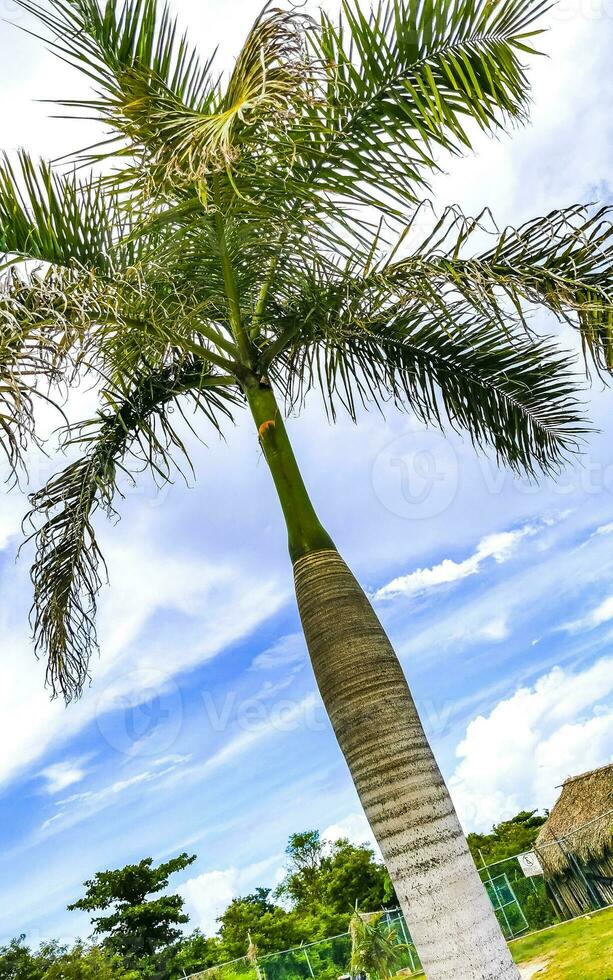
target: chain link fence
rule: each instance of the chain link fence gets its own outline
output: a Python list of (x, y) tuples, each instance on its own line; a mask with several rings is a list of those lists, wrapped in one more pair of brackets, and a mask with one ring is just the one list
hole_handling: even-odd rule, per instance
[[(191, 975), (187, 980), (335, 980), (347, 974), (351, 953), (351, 941), (348, 932), (339, 935), (283, 951), (251, 957), (247, 956)], [(411, 975), (421, 972), (421, 964), (413, 946), (405, 921), (400, 909), (386, 911), (383, 921), (395, 930), (399, 943), (403, 946), (399, 955), (399, 972)]]
[[(492, 903), (503, 933), (508, 940), (548, 927), (557, 923), (613, 904), (613, 847), (602, 847), (602, 842), (613, 838), (613, 809), (565, 834), (543, 842), (530, 851), (479, 868), (479, 872)], [(343, 934), (283, 951), (259, 956), (247, 956), (191, 975), (187, 980), (336, 980), (347, 975), (351, 952), (351, 942), (348, 932)], [(382, 921), (393, 928), (402, 947), (399, 973), (410, 977), (421, 972), (421, 966), (406, 923), (400, 909), (387, 910)]]

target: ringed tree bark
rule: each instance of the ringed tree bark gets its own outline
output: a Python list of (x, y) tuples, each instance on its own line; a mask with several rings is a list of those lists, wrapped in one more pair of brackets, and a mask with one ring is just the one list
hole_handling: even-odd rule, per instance
[(286, 521), (299, 612), (318, 687), (368, 820), (388, 868), (428, 980), (517, 980), (519, 975), (471, 855), (448, 790), (430, 746), (398, 658), (367, 597), (320, 522), (308, 495), (272, 388), (264, 381), (246, 386), (245, 391)]

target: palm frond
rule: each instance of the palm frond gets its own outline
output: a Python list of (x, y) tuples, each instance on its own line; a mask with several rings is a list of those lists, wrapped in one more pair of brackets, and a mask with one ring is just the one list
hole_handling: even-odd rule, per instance
[(0, 253), (7, 264), (9, 260), (32, 260), (65, 267), (78, 265), (104, 272), (112, 270), (111, 257), (121, 227), (116, 221), (115, 203), (111, 195), (106, 194), (99, 180), (91, 179), (80, 182), (75, 175), (59, 175), (46, 162), (35, 163), (25, 151), (19, 151), (15, 166), (6, 155), (0, 160)]
[[(255, 22), (238, 57), (227, 86), (214, 112), (208, 115), (201, 113), (186, 117), (183, 123), (175, 126), (167, 142), (178, 161), (178, 169), (197, 179), (212, 171), (233, 166), (241, 152), (241, 133), (245, 134), (249, 152), (253, 154), (255, 146), (260, 154), (271, 133), (278, 144), (280, 128), (288, 127), (296, 117), (304, 84), (309, 68), (303, 31), (309, 20), (303, 14), (273, 9), (268, 4)], [(182, 161), (187, 158), (187, 167)]]
[(19, 469), (24, 467), (24, 454), (32, 440), (36, 440), (35, 425), (35, 403), (42, 400), (52, 402), (48, 387), (53, 382), (61, 384), (69, 352), (57, 333), (46, 330), (36, 315), (29, 315), (28, 301), (30, 297), (28, 288), (16, 271), (11, 269), (0, 283), (0, 447), (7, 460), (10, 478), (16, 478)]
[[(409, 254), (400, 260), (383, 259), (370, 274), (371, 281), (422, 299), (427, 303), (445, 302), (450, 295), (460, 296), (477, 311), (497, 322), (504, 331), (511, 319), (531, 333), (530, 315), (535, 307), (544, 307), (557, 318), (578, 328), (585, 348), (599, 369), (613, 371), (613, 208), (575, 205), (532, 220), (517, 228), (509, 227), (500, 232), (489, 213), (484, 211), (476, 218), (467, 218), (455, 207), (446, 210), (425, 239), (413, 243)], [(494, 238), (492, 248), (471, 255), (466, 253), (473, 242), (482, 248), (483, 240)]]
[[(276, 127), (286, 128), (297, 112), (294, 108), (306, 68), (306, 51), (302, 28), (308, 18), (301, 14), (266, 7), (254, 24), (225, 89), (211, 73), (212, 61), (201, 64), (183, 36), (179, 38), (176, 22), (170, 15), (168, 7), (154, 0), (109, 0), (102, 9), (96, 0), (59, 0), (50, 10), (36, 2), (19, 0), (20, 5), (36, 16), (55, 38), (54, 45), (60, 54), (94, 81), (100, 94), (97, 100), (60, 100), (61, 106), (95, 112), (113, 127), (120, 142), (96, 156), (137, 154), (136, 167), (125, 166), (116, 181), (141, 183), (145, 171), (148, 183), (161, 187), (201, 184), (207, 173), (230, 166), (240, 151), (239, 130), (247, 130), (253, 144), (255, 123), (265, 120), (260, 132), (265, 138)], [(199, 193), (207, 193), (204, 184)]]
[(449, 210), (426, 238), (413, 246), (420, 202), (443, 154), (465, 152), (478, 129), (494, 133), (526, 120), (529, 102), (526, 61), (548, 0), (378, 0), (344, 0), (338, 21), (324, 14), (317, 25), (297, 9), (263, 8), (229, 77), (215, 77), (211, 60), (201, 62), (161, 0), (16, 0), (38, 20), (56, 54), (85, 73), (95, 88), (91, 99), (63, 100), (66, 108), (102, 119), (112, 129), (110, 142), (75, 154), (78, 164), (116, 157), (106, 177), (62, 175), (23, 156), (0, 165), (0, 250), (14, 270), (0, 294), (0, 441), (14, 470), (33, 431), (33, 406), (45, 383), (68, 384), (85, 369), (105, 386), (106, 406), (94, 421), (71, 432), (85, 453), (34, 496), (32, 518), (38, 525), (34, 625), (38, 653), (48, 655), (50, 685), (69, 698), (80, 692), (95, 639), (93, 620), (102, 571), (92, 518), (98, 508), (112, 510), (119, 475), (134, 457), (163, 481), (170, 478), (173, 455), (185, 449), (168, 413), (184, 394), (218, 428), (244, 387), (267, 375), (293, 405), (318, 386), (332, 418), (342, 405), (356, 418), (358, 402), (395, 403), (428, 423), (454, 426), (517, 470), (552, 470), (578, 447), (584, 428), (573, 359), (531, 327), (532, 306), (543, 307), (577, 327), (598, 368), (613, 370), (613, 235), (610, 210), (570, 208), (502, 232)]
[(422, 422), (464, 430), (477, 446), (492, 447), (501, 461), (519, 471), (555, 470), (577, 447), (585, 426), (577, 396), (580, 388), (572, 355), (565, 355), (551, 338), (530, 336), (510, 318), (504, 331), (497, 320), (460, 296), (424, 298), (423, 285), (415, 293), (352, 274), (341, 275), (327, 269), (304, 277), (292, 307), (277, 310), (280, 334), (288, 339), (269, 367), (271, 375), (283, 388), (291, 404), (301, 400), (312, 386), (320, 389), (332, 418), (341, 406), (355, 419), (358, 405), (373, 402), (383, 409), (387, 402), (412, 411)]
[(544, 306), (557, 317), (578, 327), (586, 351), (598, 367), (613, 372), (613, 207), (591, 208), (577, 205), (552, 212), (543, 218), (534, 219), (516, 229), (506, 229), (489, 251), (471, 260), (456, 260), (450, 268), (452, 281), (476, 302), (486, 303), (492, 314), (503, 316), (498, 294), (510, 301), (514, 309), (521, 312), (522, 302)]
[(526, 118), (529, 102), (529, 85), (521, 57), (534, 52), (529, 40), (539, 33), (534, 23), (549, 6), (546, 0), (382, 0), (366, 12), (357, 0), (345, 0), (338, 24), (323, 13), (320, 31), (310, 35), (315, 55), (326, 65), (327, 90), (323, 110), (315, 104), (297, 149), (298, 163), (294, 169), (297, 194), (300, 179), (304, 180), (303, 195), (312, 185), (366, 204), (380, 199), (383, 208), (416, 200), (416, 192), (428, 182), (428, 173), (437, 167), (436, 146), (456, 154), (472, 146), (470, 124), (491, 132)]
[(407, 944), (400, 943), (393, 927), (382, 922), (383, 913), (361, 913), (356, 909), (349, 922), (349, 933), (351, 941), (351, 955), (349, 967), (352, 976), (357, 976), (363, 973), (378, 980), (388, 980), (401, 968), (402, 956)]
[(97, 647), (95, 625), (96, 599), (101, 586), (104, 564), (93, 525), (93, 516), (99, 507), (111, 515), (121, 473), (129, 474), (127, 459), (150, 468), (159, 483), (171, 480), (176, 451), (188, 458), (186, 447), (171, 417), (172, 406), (180, 408), (180, 396), (187, 396), (219, 431), (222, 420), (231, 417), (231, 407), (239, 401), (228, 379), (211, 373), (209, 366), (190, 358), (142, 376), (131, 390), (107, 389), (102, 393), (108, 407), (70, 438), (68, 445), (86, 446), (86, 454), (49, 480), (43, 488), (32, 495), (29, 521), (35, 526), (36, 553), (31, 575), (34, 587), (33, 623), (36, 652), (47, 659), (47, 681), (54, 695), (61, 694), (68, 701), (78, 696), (87, 680), (90, 656)]

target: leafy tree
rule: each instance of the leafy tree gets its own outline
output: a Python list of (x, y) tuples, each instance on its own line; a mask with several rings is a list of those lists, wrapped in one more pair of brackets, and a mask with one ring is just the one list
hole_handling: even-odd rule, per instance
[(110, 956), (103, 950), (97, 947), (87, 948), (78, 943), (74, 948), (52, 963), (43, 975), (43, 980), (140, 980), (141, 973), (130, 970), (126, 970), (119, 956)]
[(93, 916), (94, 935), (102, 938), (102, 944), (109, 951), (120, 956), (129, 966), (136, 965), (147, 957), (153, 957), (157, 951), (177, 940), (182, 934), (180, 926), (188, 922), (188, 917), (183, 911), (183, 899), (177, 895), (164, 895), (153, 899), (148, 896), (155, 895), (167, 888), (171, 875), (188, 867), (196, 858), (185, 853), (154, 867), (151, 857), (117, 870), (98, 872), (92, 879), (85, 882), (86, 893), (83, 897), (69, 906), (69, 910), (107, 913)]
[(24, 943), (24, 937), (22, 936), (0, 950), (0, 979), (5, 980), (139, 980), (141, 975), (132, 971), (126, 971), (119, 957), (109, 955), (98, 947), (87, 947), (78, 941), (71, 950), (55, 942), (42, 944), (37, 952), (33, 953)]
[(183, 980), (184, 977), (209, 968), (227, 959), (219, 937), (206, 937), (198, 929), (194, 932), (159, 952), (155, 959), (158, 973), (168, 980)]
[(547, 817), (538, 815), (536, 811), (521, 811), (515, 816), (494, 826), (490, 834), (469, 833), (467, 837), (467, 841), (475, 861), (479, 864), (491, 864), (527, 851), (531, 849)]
[(219, 932), (225, 959), (233, 959), (246, 955), (248, 946), (248, 934), (261, 954), (287, 949), (300, 943), (302, 938), (297, 915), (269, 901), (270, 890), (261, 888), (254, 894), (241, 898), (234, 899), (219, 918), (220, 927)]
[[(39, 21), (54, 51), (86, 74), (95, 89), (91, 100), (66, 100), (65, 107), (100, 118), (110, 134), (102, 146), (75, 154), (76, 171), (56, 172), (23, 154), (0, 169), (0, 244), (9, 267), (0, 297), (0, 432), (10, 471), (16, 472), (34, 428), (34, 402), (88, 374), (100, 387), (100, 413), (67, 433), (84, 454), (33, 495), (32, 521), (39, 530), (33, 574), (36, 650), (47, 657), (50, 687), (70, 699), (81, 692), (95, 644), (94, 607), (102, 578), (93, 517), (99, 507), (112, 513), (122, 474), (149, 465), (160, 482), (172, 477), (173, 459), (187, 449), (178, 419), (190, 409), (198, 433), (207, 422), (217, 429), (242, 406), (248, 408), (284, 514), (301, 618), (320, 690), (430, 979), (517, 976), (394, 652), (370, 604), (314, 512), (284, 424), (286, 410), (300, 408), (307, 391), (319, 389), (332, 420), (341, 408), (356, 419), (358, 403), (403, 406), (425, 423), (455, 426), (516, 471), (555, 471), (574, 450), (585, 428), (574, 359), (529, 326), (535, 305), (577, 328), (586, 353), (603, 372), (613, 368), (612, 233), (609, 210), (573, 205), (501, 233), (484, 214), (474, 221), (455, 208), (437, 216), (425, 237), (417, 229), (441, 153), (464, 153), (478, 130), (497, 133), (526, 119), (530, 96), (526, 68), (547, 0), (382, 0), (372, 7), (344, 0), (342, 18), (267, 7), (250, 32), (228, 78), (198, 58), (164, 6), (145, 0), (16, 0)], [(86, 175), (91, 160), (107, 170), (104, 178)]]
[(333, 844), (330, 856), (326, 859), (325, 866), (326, 879), (325, 900), (327, 904), (347, 916), (349, 904), (354, 905), (357, 901), (361, 909), (374, 911), (389, 907), (396, 907), (398, 903), (388, 872), (384, 865), (375, 860), (373, 850), (366, 845), (355, 846), (343, 838)]
[(287, 849), (288, 867), (286, 875), (278, 890), (279, 895), (288, 899), (293, 905), (295, 914), (299, 917), (303, 941), (310, 941), (346, 931), (356, 901), (364, 910), (375, 911), (398, 904), (386, 867), (375, 860), (373, 851), (365, 845), (355, 846), (343, 838), (326, 847), (317, 830), (291, 835)]
[(286, 850), (287, 870), (284, 880), (278, 890), (280, 895), (284, 895), (293, 902), (305, 906), (320, 901), (323, 897), (323, 891), (322, 868), (325, 856), (325, 843), (321, 839), (319, 831), (314, 830), (295, 833), (290, 836)]
[(25, 935), (22, 935), (0, 949), (0, 980), (40, 980), (50, 962), (48, 951), (44, 954), (33, 954), (25, 944)]

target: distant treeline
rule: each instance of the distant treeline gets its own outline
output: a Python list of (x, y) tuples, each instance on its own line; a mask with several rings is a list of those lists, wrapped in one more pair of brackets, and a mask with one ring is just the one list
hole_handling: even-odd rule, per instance
[[(89, 943), (78, 942), (70, 948), (54, 943), (43, 944), (36, 952), (28, 947), (22, 935), (0, 950), (0, 980), (140, 980), (145, 977), (172, 980), (246, 955), (249, 947), (262, 955), (345, 932), (355, 906), (368, 911), (394, 907), (398, 903), (386, 869), (367, 845), (357, 846), (344, 839), (326, 845), (316, 830), (292, 834), (288, 844), (285, 876), (276, 890), (260, 886), (252, 893), (233, 900), (218, 919), (218, 933), (206, 937), (199, 929), (186, 934), (188, 919), (181, 896), (167, 892), (170, 877), (188, 867), (196, 858), (183, 854), (155, 867), (151, 858), (121, 869), (101, 872), (85, 883), (85, 894), (69, 908), (90, 912), (94, 932)], [(494, 862), (530, 848), (544, 819), (524, 811), (511, 820), (498, 824), (489, 835), (469, 834), (469, 844), (477, 864)]]

